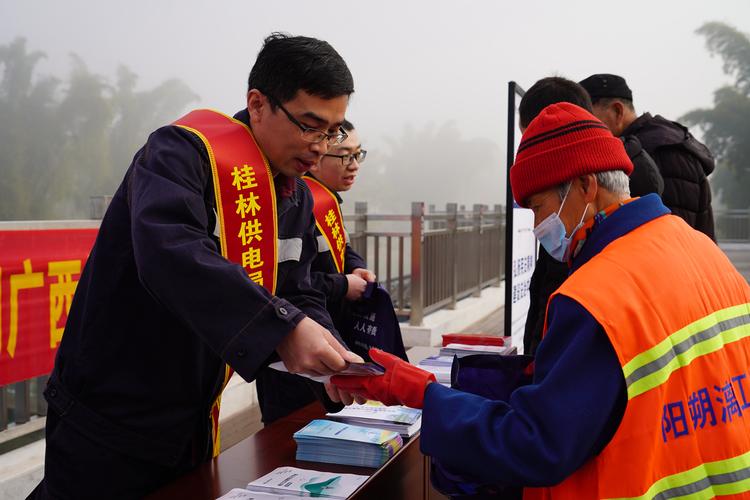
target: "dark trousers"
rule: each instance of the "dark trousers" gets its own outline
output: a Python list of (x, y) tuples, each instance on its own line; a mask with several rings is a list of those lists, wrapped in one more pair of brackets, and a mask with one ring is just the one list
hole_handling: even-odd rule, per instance
[(328, 397), (323, 384), (292, 374), (271, 369), (267, 367), (260, 371), (256, 378), (256, 382), (259, 404), (261, 410), (263, 423), (267, 425), (287, 415), (316, 401), (320, 403), (327, 412), (337, 412), (344, 408), (343, 404), (334, 402)]
[(171, 468), (130, 457), (101, 445), (78, 432), (56, 415), (52, 410), (48, 412), (46, 427), (46, 443), (44, 477), (28, 498), (33, 499), (73, 499), (77, 500), (106, 498), (121, 499), (139, 499), (190, 470), (188, 466)]
[(263, 423), (267, 425), (313, 402), (318, 399), (311, 382), (299, 376), (264, 367), (256, 378), (256, 385)]

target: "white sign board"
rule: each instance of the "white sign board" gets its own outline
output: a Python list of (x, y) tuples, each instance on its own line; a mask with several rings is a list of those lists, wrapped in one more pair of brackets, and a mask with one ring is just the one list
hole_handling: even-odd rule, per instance
[(512, 345), (516, 347), (519, 354), (523, 354), (523, 341), (526, 318), (530, 305), (529, 286), (535, 265), (537, 253), (537, 242), (533, 232), (534, 217), (532, 210), (514, 207), (513, 212), (512, 267), (511, 314), (511, 329)]

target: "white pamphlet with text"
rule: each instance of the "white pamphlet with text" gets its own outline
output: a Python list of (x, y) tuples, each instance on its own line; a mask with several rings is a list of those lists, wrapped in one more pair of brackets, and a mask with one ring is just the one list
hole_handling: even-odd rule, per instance
[(316, 471), (287, 466), (278, 468), (266, 475), (248, 484), (247, 489), (254, 492), (259, 492), (286, 495), (303, 496), (312, 496), (333, 499), (346, 499), (351, 495), (367, 480), (369, 476), (350, 474), (340, 474)]

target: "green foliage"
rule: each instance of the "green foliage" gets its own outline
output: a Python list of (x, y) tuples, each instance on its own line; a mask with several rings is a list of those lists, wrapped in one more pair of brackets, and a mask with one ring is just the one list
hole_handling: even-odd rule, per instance
[(706, 37), (706, 44), (709, 51), (712, 55), (719, 54), (723, 60), (723, 69), (726, 74), (735, 77), (736, 85), (740, 92), (746, 95), (750, 95), (750, 40), (747, 35), (726, 24), (718, 22), (708, 22), (701, 27), (695, 32)]
[(169, 80), (150, 90), (136, 91), (137, 76), (125, 66), (120, 68), (114, 85), (102, 76), (91, 73), (80, 58), (73, 55), (70, 75), (65, 83), (55, 77), (35, 75), (36, 64), (46, 56), (41, 52), (29, 52), (24, 38), (19, 38), (5, 46), (0, 46), (0, 164), (0, 220), (25, 220), (83, 218), (89, 217), (89, 200), (91, 196), (108, 195), (114, 192), (135, 152), (145, 142), (148, 132), (175, 118), (197, 97), (186, 85), (178, 80)]
[(713, 187), (717, 191), (722, 202), (729, 208), (747, 208), (750, 204), (750, 37), (728, 25), (717, 22), (704, 23), (696, 32), (706, 37), (706, 45), (712, 55), (718, 54), (723, 60), (723, 71), (734, 79), (733, 85), (720, 88), (714, 92), (714, 107), (709, 109), (696, 109), (686, 114), (682, 119), (692, 125), (697, 125), (703, 130), (706, 143), (717, 158), (717, 168), (712, 180)]

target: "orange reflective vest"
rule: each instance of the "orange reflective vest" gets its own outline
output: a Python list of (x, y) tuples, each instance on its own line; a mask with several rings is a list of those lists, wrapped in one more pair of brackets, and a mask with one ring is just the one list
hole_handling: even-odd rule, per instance
[[(270, 167), (247, 125), (233, 118), (213, 110), (202, 109), (189, 112), (173, 124), (190, 131), (199, 137), (206, 148), (211, 166), (216, 204), (221, 253), (226, 259), (239, 264), (246, 270), (249, 279), (266, 288), (271, 294), (275, 293), (277, 274), (277, 239), (278, 231), (275, 187)], [(218, 456), (220, 449), (219, 415), (221, 400), (221, 393), (233, 374), (233, 370), (227, 364), (223, 369), (224, 381), (209, 413), (212, 433), (213, 457)]]
[(525, 490), (524, 498), (577, 499), (650, 498), (750, 498), (750, 287), (716, 245), (704, 235), (690, 228), (678, 216), (664, 215), (646, 223), (614, 241), (572, 274), (551, 298), (560, 293), (580, 303), (602, 325), (620, 360), (627, 389), (627, 404), (621, 424), (603, 451), (556, 487)]

